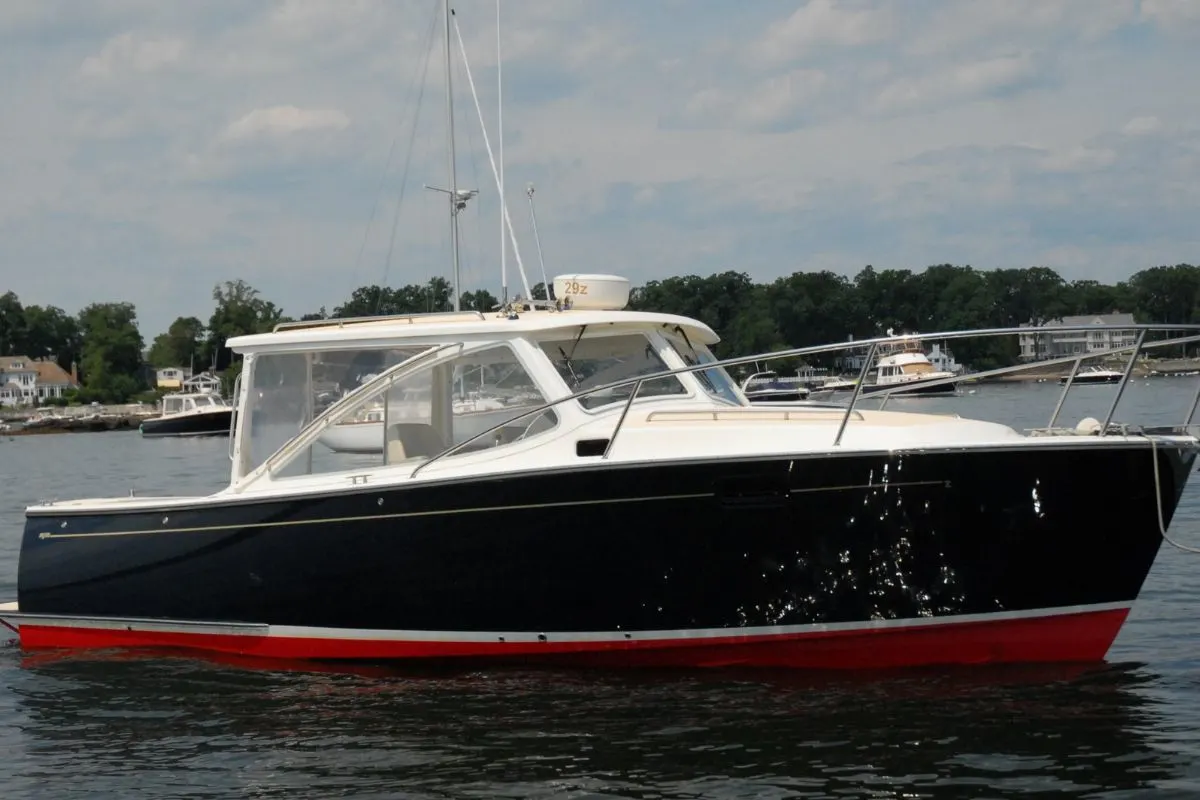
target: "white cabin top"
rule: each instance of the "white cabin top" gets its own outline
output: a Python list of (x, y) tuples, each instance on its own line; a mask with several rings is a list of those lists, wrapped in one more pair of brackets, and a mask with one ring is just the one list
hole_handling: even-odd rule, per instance
[(162, 412), (163, 416), (196, 411), (223, 410), (231, 407), (219, 395), (209, 392), (196, 392), (194, 393), (179, 393), (165, 395), (162, 400)]
[(681, 329), (696, 344), (713, 345), (721, 339), (708, 325), (691, 318), (670, 314), (624, 310), (629, 294), (628, 281), (620, 276), (579, 274), (558, 276), (554, 279), (556, 308), (535, 308), (519, 301), (515, 313), (505, 309), (485, 312), (468, 311), (322, 320), (305, 323), (290, 323), (269, 333), (245, 335), (229, 339), (226, 344), (237, 353), (280, 352), (334, 348), (382, 346), (402, 340), (406, 344), (418, 345), (452, 340), (468, 342), (529, 337), (587, 326), (589, 336), (604, 332), (610, 334), (649, 328)]

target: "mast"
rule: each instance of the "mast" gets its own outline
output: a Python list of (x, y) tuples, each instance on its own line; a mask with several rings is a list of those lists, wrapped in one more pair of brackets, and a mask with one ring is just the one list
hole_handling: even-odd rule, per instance
[(445, 23), (445, 57), (448, 143), (449, 193), (451, 236), (451, 246), (453, 266), (453, 310), (459, 312), (461, 291), (460, 280), (459, 238), (457, 213), (459, 208), (459, 201), (456, 174), (456, 158), (454, 125), (451, 50), (451, 17), (453, 13), (447, 0), (443, 0)]
[(507, 305), (508, 295), (506, 264), (507, 243), (505, 234), (506, 204), (504, 189), (504, 156), (503, 133), (503, 95), (500, 16), (500, 0), (496, 0), (496, 36), (497, 70), (498, 126), (498, 151), (499, 155), (498, 178), (500, 201), (500, 240), (501, 250), (500, 259), (502, 286), (501, 305)]

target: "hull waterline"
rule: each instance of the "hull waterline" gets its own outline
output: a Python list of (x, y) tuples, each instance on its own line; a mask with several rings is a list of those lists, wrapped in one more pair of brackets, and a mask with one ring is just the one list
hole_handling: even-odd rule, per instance
[[(1149, 447), (889, 454), (589, 468), (249, 503), (211, 504), (174, 512), (30, 516), (19, 571), (19, 604), (0, 608), (26, 648), (163, 647), (293, 659), (461, 659), (643, 666), (765, 666), (827, 669), (1022, 662), (1086, 662), (1102, 660), (1137, 596), (1161, 543)], [(1159, 447), (1164, 518), (1169, 521), (1195, 455), (1190, 449)], [(1118, 508), (1094, 503), (1094, 497), (1122, 491)]]
[(444, 660), (609, 667), (753, 667), (826, 670), (849, 669), (889, 669), (921, 666), (1026, 663), (1080, 663), (1102, 661), (1128, 614), (1129, 607), (1120, 603), (1093, 607), (1042, 610), (1034, 613), (977, 615), (939, 620), (913, 620), (825, 626), (803, 626), (802, 630), (682, 631), (622, 633), (493, 633), (465, 635), (460, 632), (369, 631), (212, 623), (183, 623), (156, 620), (63, 618), (18, 613), (14, 604), (0, 608), (0, 617), (19, 632), (24, 649), (106, 649), (191, 650), (281, 660), (378, 661)]

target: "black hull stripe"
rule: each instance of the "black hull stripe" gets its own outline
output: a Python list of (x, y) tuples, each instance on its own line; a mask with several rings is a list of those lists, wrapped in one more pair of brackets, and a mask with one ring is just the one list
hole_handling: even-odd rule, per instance
[(840, 622), (761, 626), (613, 631), (477, 631), (403, 630), (336, 628), (242, 622), (82, 616), (20, 612), (12, 609), (13, 603), (0, 608), (0, 618), (19, 629), (22, 625), (183, 633), (378, 641), (445, 642), (616, 642), (634, 640), (666, 641), (720, 639), (732, 637), (756, 637), (882, 630), (1032, 619), (1109, 611), (1125, 611), (1131, 609), (1131, 602), (1119, 601), (1033, 609)]
[[(704, 492), (642, 497), (625, 497), (467, 508), (447, 509), (338, 517), (238, 523), (224, 525), (196, 526), (147, 530), (129, 530), (82, 533), (59, 533), (44, 531), (37, 533), (39, 540), (83, 539), (181, 533), (195, 533), (318, 525), (445, 516), (480, 513), (494, 513), (542, 509), (703, 499), (716, 496), (713, 492)], [(904, 488), (920, 486), (951, 486), (947, 479), (903, 482), (887, 482), (792, 489), (787, 493), (792, 495), (871, 489)], [(130, 509), (127, 513), (143, 513), (143, 509)], [(386, 490), (404, 489), (403, 486), (388, 486)], [(298, 498), (281, 497), (276, 500), (283, 502)], [(214, 511), (221, 506), (212, 506)]]

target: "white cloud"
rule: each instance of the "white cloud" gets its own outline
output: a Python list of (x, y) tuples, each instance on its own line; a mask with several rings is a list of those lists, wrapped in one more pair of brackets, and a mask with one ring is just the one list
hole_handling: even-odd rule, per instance
[(809, 0), (784, 20), (772, 25), (757, 46), (757, 55), (765, 61), (777, 63), (791, 61), (807, 54), (810, 49), (824, 45), (857, 46), (880, 40), (888, 36), (891, 30), (891, 19), (888, 7), (870, 8), (856, 8), (847, 3), (836, 0)]
[(956, 0), (952, 2), (939, 3), (926, 24), (914, 26), (906, 48), (908, 52), (921, 55), (948, 55), (965, 52), (978, 52), (979, 48), (1002, 42), (1009, 46), (1018, 42), (1027, 47), (1036, 42), (1051, 42), (1080, 38), (1087, 40), (1106, 35), (1137, 19), (1137, 0), (1016, 0)]
[(79, 69), (81, 75), (87, 77), (107, 77), (130, 71), (141, 73), (152, 72), (176, 63), (184, 56), (186, 45), (181, 38), (144, 36), (133, 32), (126, 32), (108, 40), (98, 54), (85, 58)]
[(874, 109), (884, 112), (904, 112), (925, 109), (952, 101), (969, 101), (1020, 85), (1035, 78), (1042, 73), (1042, 68), (1029, 52), (952, 65), (942, 64), (936, 69), (921, 75), (901, 78), (885, 86), (875, 99)]
[(798, 69), (765, 78), (752, 87), (728, 88), (721, 89), (713, 87), (700, 90), (690, 98), (685, 107), (685, 114), (689, 119), (703, 121), (713, 125), (752, 130), (775, 124), (801, 111), (805, 105), (817, 97), (827, 84), (827, 76), (823, 71)]
[(1063, 151), (1048, 153), (1041, 157), (1038, 162), (1040, 168), (1048, 172), (1081, 172), (1090, 171), (1112, 164), (1118, 155), (1112, 149), (1091, 147), (1081, 145)]
[(347, 114), (339, 109), (303, 108), (287, 105), (255, 109), (229, 124), (222, 134), (222, 139), (231, 141), (284, 136), (300, 132), (328, 129), (341, 130), (351, 125)]
[[(677, 1), (527, 0), (503, 4), (506, 175), (511, 211), (528, 267), (536, 262), (522, 189), (533, 181), (548, 270), (616, 269), (635, 280), (736, 267), (764, 280), (800, 268), (919, 267), (948, 260), (988, 267), (1045, 263), (1072, 277), (1114, 280), (1153, 262), (1197, 259), (1194, 222), (1200, 207), (1200, 98), (1193, 86), (1200, 54), (1184, 34), (1200, 3), (1121, 0), (851, 0), (763, 0), (738, 7)], [(148, 336), (182, 313), (207, 317), (212, 284), (241, 276), (293, 314), (336, 305), (357, 285), (383, 280), (393, 219), (397, 235), (387, 281), (406, 284), (449, 272), (448, 226), (442, 198), (421, 187), (447, 181), (440, 6), (438, 0), (289, 0), (162, 3), (155, 0), (10, 0), (0, 5), (0, 90), (20, 112), (1, 117), (0, 284), (30, 301), (74, 309), (112, 291), (111, 272), (121, 271), (120, 294), (138, 304)], [(465, 277), (472, 287), (497, 289), (497, 205), (486, 154), (455, 46), (459, 181), (482, 192), (461, 217)], [(455, 1), (493, 146), (495, 139), (495, 5), (493, 0)], [(417, 86), (430, 30), (434, 48), (416, 122)]]
[(1122, 128), (1122, 132), (1128, 135), (1137, 136), (1154, 133), (1160, 130), (1162, 126), (1160, 119), (1155, 116), (1140, 116), (1130, 119)]
[(1141, 7), (1142, 16), (1159, 26), (1163, 30), (1169, 33), (1193, 33), (1200, 29), (1200, 5), (1192, 0), (1142, 0)]

